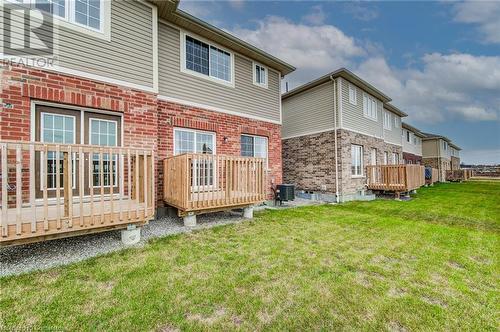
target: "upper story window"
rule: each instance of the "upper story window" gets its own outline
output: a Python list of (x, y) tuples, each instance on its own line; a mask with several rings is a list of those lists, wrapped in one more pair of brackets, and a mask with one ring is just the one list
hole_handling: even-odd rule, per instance
[(372, 97), (364, 93), (363, 98), (363, 112), (365, 116), (376, 121), (378, 117), (377, 116), (377, 101)]
[(406, 131), (406, 139), (409, 144), (411, 141), (411, 133), (408, 131)]
[(384, 114), (384, 119), (383, 123), (384, 129), (390, 130), (392, 129), (391, 124), (391, 114), (389, 112), (385, 111)]
[(65, 20), (65, 21), (101, 32), (103, 29), (103, 0), (25, 0), (24, 3), (30, 3), (35, 8), (45, 11)]
[(357, 101), (356, 90), (355, 86), (349, 83), (349, 102), (354, 105), (357, 105)]
[(232, 71), (233, 63), (233, 58), (232, 54), (226, 51), (208, 43), (192, 37), (188, 35), (185, 35), (185, 44), (183, 56), (185, 60), (182, 69), (185, 69), (191, 73), (223, 83), (228, 83), (232, 84), (233, 80), (233, 75)]
[(446, 150), (447, 150), (448, 146), (447, 142), (445, 141), (443, 141), (443, 149)]
[(418, 139), (414, 134), (413, 137), (413, 144), (416, 145), (417, 145), (417, 141)]
[(256, 85), (267, 88), (267, 68), (259, 64), (255, 63), (253, 63), (253, 80)]
[(397, 128), (399, 127), (400, 122), (398, 116), (394, 116), (394, 127)]

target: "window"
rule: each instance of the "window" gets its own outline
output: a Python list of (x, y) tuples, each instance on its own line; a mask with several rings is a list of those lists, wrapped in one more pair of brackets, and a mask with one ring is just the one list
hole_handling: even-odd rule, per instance
[(392, 163), (395, 165), (399, 164), (399, 154), (394, 152), (392, 155)]
[(191, 71), (219, 81), (232, 82), (232, 57), (230, 53), (189, 36), (185, 35), (185, 49), (184, 47), (185, 55), (185, 69), (190, 70)]
[(400, 118), (399, 120), (398, 116), (395, 115), (394, 118), (394, 127), (397, 128), (399, 127), (400, 123)]
[(383, 123), (384, 129), (391, 130), (391, 114), (389, 112), (385, 111), (384, 114), (384, 119)]
[(351, 174), (354, 176), (362, 176), (363, 174), (363, 147), (359, 145), (351, 145), (351, 164), (352, 162), (351, 170)]
[(98, 31), (102, 31), (103, 0), (27, 0), (24, 2), (29, 2), (33, 3), (34, 7), (52, 14), (76, 25), (81, 25), (87, 28)]
[(349, 83), (349, 102), (354, 105), (357, 105), (357, 101), (356, 90), (355, 86)]
[(417, 138), (413, 133), (412, 137), (413, 135), (413, 144), (416, 145), (417, 145)]
[(406, 131), (406, 139), (409, 144), (411, 141), (411, 137), (410, 139), (411, 135), (409, 131)]
[[(90, 120), (90, 145), (109, 146), (117, 146), (117, 122), (108, 120), (92, 118)], [(102, 161), (103, 179), (103, 186), (111, 186), (111, 174), (113, 177), (113, 186), (117, 186), (117, 155), (111, 155), (108, 153), (103, 153)], [(101, 186), (101, 176), (100, 172), (101, 168), (100, 159), (100, 154), (93, 154), (93, 169), (92, 180), (93, 186)]]
[(65, 18), (66, 16), (66, 5), (65, 0), (35, 0), (35, 8), (39, 9), (60, 17)]
[(365, 116), (374, 120), (377, 120), (377, 103), (375, 99), (365, 94), (363, 96), (363, 111)]
[(265, 137), (246, 135), (241, 135), (241, 156), (251, 157), (262, 158), (266, 159), (266, 164), (267, 166), (268, 152), (268, 139)]
[(254, 80), (254, 84), (267, 88), (267, 72), (266, 67), (263, 66), (259, 64), (254, 63), (253, 68), (254, 66), (253, 74)]
[(388, 153), (386, 150), (384, 153), (384, 165), (387, 165), (388, 163)]
[[(47, 143), (58, 143), (75, 144), (75, 119), (73, 116), (45, 113), (41, 113), (41, 141)], [(51, 151), (47, 155), (47, 163), (46, 167), (47, 179), (47, 189), (56, 189), (57, 183), (57, 160), (56, 152)], [(60, 183), (61, 189), (64, 185), (63, 176), (63, 155), (59, 154)], [(73, 156), (73, 185), (75, 182), (75, 171), (74, 166), (75, 164)]]
[(446, 150), (447, 150), (448, 146), (447, 142), (445, 141), (443, 141), (443, 149)]

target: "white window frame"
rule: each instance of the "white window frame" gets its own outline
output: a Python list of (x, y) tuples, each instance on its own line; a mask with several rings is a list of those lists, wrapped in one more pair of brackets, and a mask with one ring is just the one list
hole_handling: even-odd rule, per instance
[[(254, 85), (267, 89), (268, 87), (269, 72), (269, 68), (257, 62), (253, 62), (252, 60), (252, 65), (253, 81)], [(262, 83), (257, 82), (256, 71), (256, 66), (258, 66), (264, 69), (265, 71), (265, 81), (266, 82)]]
[[(94, 37), (110, 41), (111, 37), (111, 1), (105, 0), (100, 0), (100, 28), (98, 29), (76, 22), (75, 17), (75, 0), (65, 0), (65, 17), (61, 17), (57, 15), (52, 15), (55, 23), (73, 30), (90, 35)], [(29, 4), (30, 7), (37, 10), (42, 10), (35, 7), (35, 0), (23, 0), (19, 1), (11, 0), (9, 2)]]
[[(268, 137), (264, 136), (253, 135), (249, 134), (241, 134), (240, 137), (240, 151), (241, 149), (241, 137), (244, 136), (250, 137), (257, 138), (265, 139), (266, 143), (266, 158), (265, 156), (266, 164), (266, 169), (268, 169), (269, 151), (269, 141)], [(252, 157), (255, 157), (255, 138), (254, 141), (254, 156)], [(241, 155), (241, 150), (240, 153)], [(260, 158), (262, 157), (257, 157)]]
[[(363, 93), (363, 115), (367, 118), (374, 121), (378, 121), (378, 103), (377, 99), (366, 93)], [(370, 108), (374, 106), (375, 108), (374, 113), (372, 109)]]
[(388, 130), (392, 130), (391, 121), (391, 113), (387, 111), (384, 111), (384, 115), (383, 124), (384, 129)]
[(395, 128), (399, 128), (400, 127), (399, 123), (400, 125), (399, 117), (396, 115), (394, 115), (394, 126)]
[(400, 157), (399, 159), (399, 154), (395, 152), (393, 152), (392, 155), (392, 164), (394, 165), (398, 165), (399, 163)]
[[(119, 134), (118, 131), (119, 126), (118, 125), (118, 121), (114, 120), (105, 119), (89, 117), (88, 130), (88, 139), (89, 143), (87, 144), (91, 145), (92, 136), (92, 122), (93, 120), (101, 122), (115, 123), (116, 132), (116, 136), (114, 148), (119, 146), (118, 139)], [(119, 162), (117, 157), (116, 164), (116, 171), (115, 176), (113, 180), (114, 187), (117, 187), (118, 185)], [(110, 185), (96, 185), (92, 182), (92, 186), (95, 188), (109, 188), (112, 186)], [(104, 146), (98, 145), (102, 147), (103, 147), (103, 155), (108, 153), (106, 151), (106, 147), (114, 147), (112, 146)], [(92, 174), (92, 178), (87, 179), (90, 181), (93, 181), (93, 171), (90, 173)], [(95, 152), (94, 155), (96, 154)], [(93, 159), (92, 162), (94, 161)]]
[[(351, 144), (351, 178), (360, 178), (364, 177), (364, 169), (363, 156), (364, 150), (362, 145), (356, 144)], [(352, 152), (355, 147), (357, 151), (358, 147), (360, 151), (359, 161), (360, 163), (360, 173), (353, 174), (352, 170), (352, 166), (355, 166), (356, 168), (357, 163), (354, 162), (358, 159), (352, 160)]]
[[(180, 66), (180, 71), (184, 73), (220, 84), (230, 87), (235, 88), (235, 57), (234, 53), (227, 49), (194, 34), (181, 31), (180, 36), (180, 59), (181, 57)], [(208, 75), (203, 74), (192, 70), (186, 67), (186, 37), (190, 37), (206, 44), (209, 46), (209, 71)], [(230, 81), (211, 76), (210, 71), (210, 47), (212, 46), (225, 52), (227, 52), (230, 56)]]
[[(76, 135), (77, 131), (76, 124), (76, 116), (71, 115), (54, 113), (48, 112), (40, 112), (40, 142), (44, 142), (44, 137), (43, 133), (44, 127), (44, 115), (46, 114), (67, 117), (73, 118), (73, 126), (74, 130), (73, 137), (73, 143), (55, 143), (49, 142), (49, 144), (58, 144), (62, 145), (69, 144), (76, 144)], [(76, 153), (73, 153), (72, 164), (72, 190), (76, 189)], [(47, 174), (47, 164), (43, 168), (43, 161), (40, 157), (40, 169), (44, 169)], [(40, 175), (40, 187), (42, 191), (44, 188), (43, 183), (43, 179)], [(47, 191), (53, 191), (57, 190), (57, 188), (47, 188)], [(47, 155), (47, 160), (49, 160), (48, 157)], [(55, 152), (56, 151), (50, 151)], [(62, 159), (59, 160), (62, 161)]]
[(348, 86), (349, 99), (349, 103), (353, 105), (357, 105), (357, 90), (355, 86), (353, 84), (349, 83)]
[(388, 153), (387, 151), (384, 151), (384, 165), (388, 165), (389, 158)]

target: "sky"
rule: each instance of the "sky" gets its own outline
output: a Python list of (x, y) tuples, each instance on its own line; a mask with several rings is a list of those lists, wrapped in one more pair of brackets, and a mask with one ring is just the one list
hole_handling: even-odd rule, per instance
[(392, 103), (410, 115), (403, 120), (424, 131), (444, 135), (462, 148), (461, 158), (464, 163), (500, 163), (500, 1), (490, 2), (468, 1), (464, 2), (396, 1), (375, 2), (303, 1), (246, 1), (242, 0), (222, 1), (193, 1), (181, 0), (180, 8), (244, 40), (297, 67), (296, 71), (283, 79), (291, 89), (342, 67), (349, 69), (378, 88), (393, 99)]

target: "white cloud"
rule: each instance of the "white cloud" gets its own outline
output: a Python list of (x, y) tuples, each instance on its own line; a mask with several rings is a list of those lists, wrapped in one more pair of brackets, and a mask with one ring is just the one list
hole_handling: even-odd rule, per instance
[(498, 120), (498, 112), (487, 110), (481, 107), (473, 106), (458, 106), (450, 108), (450, 111), (458, 113), (464, 116), (464, 118), (474, 121), (481, 121)]
[(299, 69), (286, 79), (291, 82), (291, 88), (342, 66), (353, 66), (359, 57), (366, 55), (365, 49), (353, 38), (348, 36), (335, 26), (331, 25), (309, 25), (302, 23), (297, 24), (284, 18), (273, 16), (269, 16), (260, 21), (256, 29), (236, 28), (230, 31), (243, 39), (292, 64)]
[(500, 43), (500, 1), (466, 1), (453, 4), (454, 20), (458, 22), (478, 25), (478, 28), (482, 35), (482, 41), (486, 43)]
[(324, 8), (320, 5), (316, 5), (316, 6), (311, 7), (311, 11), (307, 14), (302, 17), (302, 21), (307, 24), (314, 25), (323, 25), (326, 18), (326, 14), (323, 9)]

